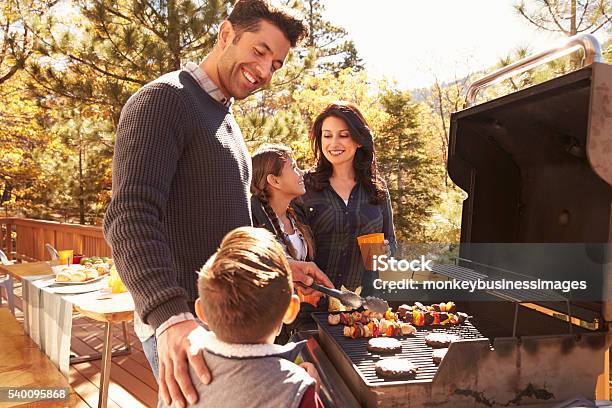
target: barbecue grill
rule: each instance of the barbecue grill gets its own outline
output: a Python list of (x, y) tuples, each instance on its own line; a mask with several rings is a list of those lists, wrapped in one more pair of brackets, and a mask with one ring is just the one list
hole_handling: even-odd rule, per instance
[[(474, 83), (468, 90), (466, 109), (452, 114), (448, 161), (449, 176), (468, 196), (463, 205), (460, 255), (456, 265), (437, 265), (433, 271), (450, 279), (470, 280), (504, 276), (508, 272), (525, 273), (533, 259), (512, 253), (507, 257), (492, 257), (489, 252), (473, 244), (488, 243), (584, 243), (610, 245), (612, 237), (612, 66), (601, 63), (601, 52), (596, 39), (588, 34), (572, 37), (566, 46), (521, 60)], [(402, 355), (420, 367), (415, 378), (407, 380), (386, 380), (378, 377), (374, 370), (375, 361), (386, 358), (366, 350), (367, 339), (343, 338), (341, 326), (328, 326), (326, 313), (313, 314), (318, 330), (298, 334), (297, 339), (309, 339), (303, 357), (317, 365), (322, 376), (322, 396), (327, 407), (447, 407), (554, 406), (580, 395), (591, 400), (609, 400), (609, 350), (612, 340), (609, 332), (612, 319), (612, 264), (604, 246), (600, 261), (580, 264), (580, 271), (601, 277), (598, 298), (576, 301), (552, 291), (532, 293), (493, 291), (478, 300), (436, 299), (429, 298), (427, 302), (455, 300), (458, 309), (473, 316), (463, 324), (449, 328), (421, 327), (415, 336), (402, 337)], [(514, 73), (528, 69), (577, 47), (584, 49), (585, 66), (577, 71), (479, 105), (472, 106), (479, 90)], [(439, 367), (433, 364), (431, 348), (424, 343), (424, 336), (431, 331), (451, 332), (461, 339), (451, 344)], [(559, 272), (545, 263), (538, 263), (538, 275), (550, 277)], [(394, 310), (402, 303), (390, 302)]]

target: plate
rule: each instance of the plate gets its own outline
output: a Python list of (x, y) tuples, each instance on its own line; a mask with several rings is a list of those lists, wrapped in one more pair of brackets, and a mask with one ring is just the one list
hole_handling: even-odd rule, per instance
[(79, 285), (88, 284), (99, 281), (109, 274), (105, 274), (96, 278), (88, 280), (81, 282), (71, 282), (73, 281), (67, 282), (62, 282), (54, 280), (54, 284), (63, 285)]
[(47, 288), (46, 290), (57, 294), (64, 295), (64, 294), (68, 295), (99, 291), (105, 289), (107, 284), (105, 281), (97, 281), (87, 285), (55, 285), (51, 288)]

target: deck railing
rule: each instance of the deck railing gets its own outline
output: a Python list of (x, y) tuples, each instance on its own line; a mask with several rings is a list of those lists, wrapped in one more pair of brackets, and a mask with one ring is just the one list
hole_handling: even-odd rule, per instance
[(45, 249), (45, 244), (48, 243), (58, 250), (72, 249), (77, 253), (84, 254), (88, 256), (111, 256), (111, 250), (104, 238), (101, 227), (22, 218), (0, 218), (0, 247), (10, 259), (20, 259), (28, 261), (37, 260), (49, 260), (50, 256)]

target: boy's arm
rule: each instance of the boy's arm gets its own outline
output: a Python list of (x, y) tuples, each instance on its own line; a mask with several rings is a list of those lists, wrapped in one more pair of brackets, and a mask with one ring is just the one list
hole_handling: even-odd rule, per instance
[(299, 365), (315, 380), (315, 384), (309, 386), (301, 400), (299, 408), (325, 408), (318, 394), (320, 386), (320, 379), (316, 367), (312, 363), (304, 362)]
[(303, 397), (300, 403), (299, 408), (324, 408), (323, 402), (320, 398), (315, 389), (315, 385), (313, 385), (308, 388)]

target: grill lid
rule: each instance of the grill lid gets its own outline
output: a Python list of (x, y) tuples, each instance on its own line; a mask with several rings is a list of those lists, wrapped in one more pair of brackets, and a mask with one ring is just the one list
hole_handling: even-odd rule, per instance
[[(460, 257), (474, 262), (546, 279), (558, 278), (560, 270), (572, 263), (573, 277), (588, 276), (590, 285), (598, 289), (597, 295), (581, 301), (591, 301), (591, 307), (608, 321), (612, 321), (612, 270), (610, 245), (612, 240), (612, 117), (609, 113), (609, 102), (612, 98), (612, 65), (595, 63), (585, 68), (510, 95), (452, 114), (448, 161), (448, 172), (453, 181), (469, 195), (463, 204), (461, 237), (462, 244), (491, 243), (575, 243), (598, 244), (580, 249), (582, 258), (566, 253), (552, 260), (536, 246), (508, 246), (505, 254), (492, 254), (491, 250), (473, 245), (461, 245)], [(534, 259), (538, 267), (533, 271)]]

